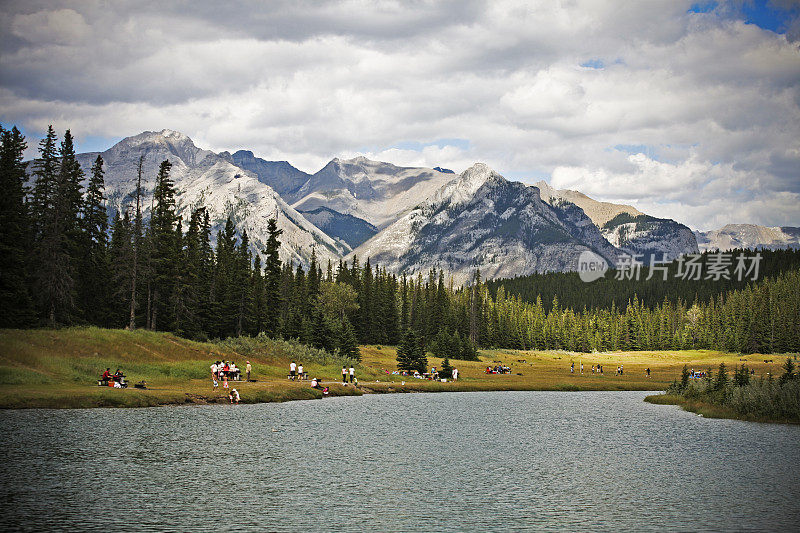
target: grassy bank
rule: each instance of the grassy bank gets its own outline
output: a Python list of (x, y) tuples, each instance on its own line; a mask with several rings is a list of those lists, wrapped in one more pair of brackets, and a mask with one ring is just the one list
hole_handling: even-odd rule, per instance
[(651, 403), (678, 405), (688, 411), (714, 418), (727, 418), (751, 421), (800, 424), (800, 378), (793, 370), (794, 358), (786, 360), (785, 364), (787, 369), (777, 380), (772, 374), (754, 379), (744, 365), (734, 373), (735, 379), (730, 379), (726, 365), (721, 365), (713, 376), (710, 372), (706, 378), (700, 380), (690, 379), (686, 376), (670, 385), (664, 394), (649, 396), (645, 400)]
[[(0, 408), (61, 407), (138, 407), (174, 404), (227, 402), (227, 393), (222, 390), (214, 391), (209, 378), (211, 362), (218, 359), (233, 360), (241, 367), (250, 359), (256, 382), (235, 382), (243, 403), (251, 403), (321, 398), (321, 394), (306, 383), (291, 382), (286, 379), (289, 361), (303, 362), (310, 375), (321, 378), (330, 388), (331, 395), (358, 395), (364, 393), (515, 390), (663, 390), (679, 375), (684, 362), (697, 369), (716, 368), (721, 361), (732, 366), (743, 358), (737, 355), (711, 351), (618, 352), (587, 354), (551, 351), (482, 350), (478, 362), (450, 361), (460, 372), (460, 380), (454, 383), (431, 382), (390, 374), (396, 367), (396, 350), (391, 346), (361, 346), (362, 362), (355, 366), (360, 388), (340, 386), (341, 365), (346, 362), (323, 352), (288, 342), (246, 338), (210, 343), (193, 342), (167, 333), (100, 329), (90, 327), (56, 330), (0, 330)], [(149, 390), (128, 389), (124, 390), (96, 387), (97, 377), (106, 367), (123, 369), (130, 384), (145, 380)], [(760, 374), (779, 372), (780, 358), (754, 355), (748, 363)], [(501, 375), (484, 373), (486, 366), (499, 363), (510, 366), (513, 373)], [(591, 366), (604, 365), (605, 374), (591, 373)], [(429, 366), (441, 367), (442, 359), (429, 357)], [(624, 364), (624, 375), (615, 375), (615, 369)], [(568, 372), (571, 361), (575, 363), (575, 374)], [(644, 375), (649, 366), (652, 377)]]
[(723, 406), (705, 401), (685, 398), (679, 395), (671, 394), (658, 394), (645, 396), (645, 401), (651, 403), (661, 405), (676, 405), (687, 411), (701, 415), (707, 418), (734, 419), (753, 422), (770, 423), (777, 423), (800, 424), (800, 420), (794, 419), (779, 418), (749, 413), (741, 413), (732, 408)]

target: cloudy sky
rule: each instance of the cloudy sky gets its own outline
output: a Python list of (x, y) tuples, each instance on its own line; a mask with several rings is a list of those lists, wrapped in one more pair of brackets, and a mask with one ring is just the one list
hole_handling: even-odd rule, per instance
[(267, 159), (287, 160), (303, 170), (315, 172), (333, 157), (365, 156), (402, 165), (444, 166), (458, 171), (483, 160), (506, 177), (530, 183), (543, 179), (560, 188), (576, 189), (599, 199), (630, 203), (650, 214), (676, 219), (700, 230), (735, 222), (800, 226), (800, 4), (795, 0), (718, 2), (664, 1), (605, 2), (581, 0), (555, 2), (475, 1), (268, 1), (57, 1), (3, 1), (0, 13), (0, 123), (20, 126), (33, 148), (48, 124), (74, 132), (83, 151), (103, 150), (122, 138), (146, 130), (175, 129), (190, 135), (198, 146), (219, 151), (246, 148)]

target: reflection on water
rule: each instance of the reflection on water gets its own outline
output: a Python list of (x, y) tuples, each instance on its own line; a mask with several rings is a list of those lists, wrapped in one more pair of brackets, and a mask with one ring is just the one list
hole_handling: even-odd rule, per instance
[(3, 529), (22, 530), (76, 529), (80, 530), (283, 531), (311, 530), (494, 531), (528, 529), (595, 530), (692, 530), (793, 529), (798, 525), (800, 427), (705, 419), (672, 407), (645, 404), (644, 393), (607, 393), (503, 392), (383, 395), (277, 404), (126, 409), (1, 411), (3, 460), (0, 469)]

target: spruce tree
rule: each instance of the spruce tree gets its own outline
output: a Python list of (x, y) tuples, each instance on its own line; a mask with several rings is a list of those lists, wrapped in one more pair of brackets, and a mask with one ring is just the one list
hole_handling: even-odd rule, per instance
[(50, 327), (71, 322), (75, 319), (75, 264), (78, 253), (78, 216), (81, 201), (80, 190), (81, 171), (76, 160), (71, 136), (67, 130), (58, 155), (59, 163), (57, 172), (54, 151), (55, 135), (50, 127), (47, 137), (40, 143), (40, 156), (36, 166), (37, 181), (34, 190), (34, 198), (39, 230), (35, 251), (35, 292), (42, 315)]
[(178, 263), (175, 254), (175, 228), (178, 219), (175, 208), (175, 190), (174, 185), (169, 175), (172, 165), (169, 161), (165, 159), (160, 165), (153, 194), (154, 206), (150, 222), (150, 249), (151, 271), (149, 278), (152, 289), (152, 301), (150, 307), (150, 328), (155, 329), (169, 329), (171, 322), (168, 305), (173, 285), (175, 271)]
[(278, 336), (281, 331), (280, 317), (281, 301), (280, 287), (281, 277), (281, 261), (279, 257), (280, 242), (279, 238), (282, 232), (277, 226), (276, 218), (270, 218), (267, 225), (268, 237), (266, 246), (263, 252), (265, 256), (265, 273), (264, 278), (265, 289), (266, 309), (264, 321), (266, 334), (272, 337)]
[(31, 221), (25, 201), (26, 164), (23, 160), (24, 151), (27, 147), (24, 137), (16, 127), (6, 131), (0, 126), (0, 206), (0, 309), (6, 310), (0, 314), (0, 328), (33, 326), (35, 319), (35, 312), (29, 290), (28, 261), (29, 247), (31, 236)]
[(111, 290), (111, 267), (108, 252), (108, 218), (105, 205), (104, 192), (104, 173), (102, 156), (98, 155), (92, 167), (83, 208), (82, 226), (83, 234), (82, 244), (83, 250), (80, 259), (80, 275), (78, 280), (79, 298), (80, 306), (85, 320), (92, 324), (105, 326), (109, 325)]
[(356, 361), (361, 361), (360, 351), (357, 343), (354, 329), (348, 320), (345, 318), (340, 321), (340, 325), (338, 339), (339, 356)]

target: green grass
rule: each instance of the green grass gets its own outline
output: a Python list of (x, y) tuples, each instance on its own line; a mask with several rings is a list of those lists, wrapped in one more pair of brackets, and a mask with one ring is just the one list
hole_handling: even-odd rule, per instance
[[(255, 383), (233, 383), (239, 391), (243, 402), (266, 402), (321, 398), (321, 392), (310, 388), (310, 382), (287, 382), (288, 364), (292, 360), (302, 363), (311, 377), (319, 377), (329, 385), (331, 396), (370, 393), (405, 392), (550, 390), (557, 391), (620, 390), (663, 390), (679, 375), (684, 362), (696, 369), (714, 369), (723, 361), (732, 368), (743, 356), (703, 350), (648, 352), (615, 352), (588, 354), (554, 351), (480, 350), (480, 361), (450, 360), (460, 371), (459, 382), (432, 382), (391, 374), (396, 367), (396, 348), (389, 346), (361, 346), (362, 362), (355, 366), (360, 388), (341, 387), (341, 366), (350, 362), (320, 351), (291, 342), (262, 338), (243, 338), (214, 342), (194, 342), (166, 333), (142, 330), (132, 331), (81, 327), (56, 330), (0, 330), (0, 408), (25, 407), (90, 407), (105, 406), (138, 407), (171, 404), (227, 402), (227, 392), (211, 389), (209, 364), (216, 359), (233, 360), (243, 369), (246, 360), (252, 361)], [(98, 376), (105, 368), (122, 369), (130, 384), (143, 380), (148, 383), (149, 390), (100, 388), (96, 385)], [(749, 363), (759, 373), (779, 373), (781, 358), (756, 354)], [(512, 367), (512, 375), (492, 375), (483, 371), (496, 360)], [(605, 375), (591, 374), (592, 364), (604, 364)], [(428, 365), (441, 367), (442, 360), (428, 355)], [(619, 377), (613, 372), (620, 363), (625, 365), (625, 374)], [(576, 374), (569, 373), (569, 364), (575, 361)], [(584, 364), (584, 375), (578, 373), (581, 360)], [(651, 378), (646, 378), (644, 370), (651, 367)], [(773, 359), (778, 363), (762, 363), (764, 359)]]

